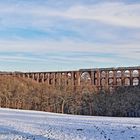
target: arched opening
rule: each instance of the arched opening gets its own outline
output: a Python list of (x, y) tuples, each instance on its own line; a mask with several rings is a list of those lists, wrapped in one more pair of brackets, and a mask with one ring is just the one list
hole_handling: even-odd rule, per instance
[(41, 79), (44, 78), (44, 74), (42, 73), (40, 74), (39, 75), (40, 80)]
[(66, 85), (67, 77), (67, 73), (63, 72), (61, 74), (61, 85), (64, 86)]
[(129, 78), (125, 78), (125, 84), (124, 82), (125, 86), (129, 86), (130, 84), (130, 79)]
[(48, 78), (49, 77), (47, 73), (45, 73), (44, 76), (44, 82), (46, 82)]
[(139, 73), (138, 70), (134, 70), (132, 73), (132, 77), (139, 77)]
[(43, 75), (44, 74), (40, 73), (38, 75), (38, 82), (41, 82), (39, 83), (43, 82), (43, 78), (44, 80)]
[(139, 79), (138, 78), (134, 78), (133, 81), (133, 86), (139, 85)]
[(43, 79), (39, 78), (38, 82), (41, 83), (43, 82)]
[(67, 74), (68, 78), (72, 78), (70, 77), (72, 76), (70, 72), (68, 73)]
[(87, 72), (83, 72), (81, 75), (81, 80), (87, 81), (91, 79), (90, 76), (91, 75)]
[(29, 78), (29, 74), (25, 74), (25, 77), (28, 78)]
[(62, 76), (65, 76), (65, 73), (63, 71)]
[(53, 80), (51, 79), (49, 79), (49, 85), (52, 85), (53, 84)]
[(48, 75), (47, 72), (44, 76), (44, 78), (46, 78), (47, 80), (48, 76)]
[(121, 78), (117, 78), (116, 82), (117, 80), (117, 86), (121, 86), (122, 84), (122, 79)]
[(72, 75), (69, 71), (67, 74), (67, 82), (66, 82), (68, 86), (69, 84), (69, 87), (72, 83), (71, 78), (72, 80)]
[(59, 84), (59, 79), (57, 77), (55, 80), (55, 85), (58, 86)]
[(105, 86), (106, 82), (105, 79), (101, 79), (101, 85), (104, 86)]
[(55, 78), (59, 78), (59, 73), (56, 73), (55, 76)]
[(83, 72), (81, 75), (81, 81), (80, 79), (81, 83), (82, 84), (86, 84), (91, 82), (91, 78), (89, 72)]
[(121, 77), (122, 75), (122, 73), (119, 69), (116, 73), (116, 77)]
[(125, 71), (124, 72), (124, 76), (126, 77), (130, 77), (130, 72), (131, 71), (127, 70)]
[(34, 80), (38, 81), (37, 80), (39, 79), (39, 75), (37, 74), (34, 75)]
[(113, 81), (114, 81), (111, 77), (109, 80), (109, 85), (113, 85)]
[(113, 71), (109, 71), (109, 77), (112, 78), (113, 76)]
[(33, 74), (29, 74), (29, 78), (33, 79), (31, 78), (33, 78)]
[(97, 78), (98, 78), (98, 72), (97, 71), (94, 73), (94, 77)]
[(50, 78), (54, 78), (55, 76), (55, 74), (54, 73), (50, 73), (49, 76)]
[(106, 72), (104, 71), (101, 72), (101, 77), (104, 78), (106, 77)]

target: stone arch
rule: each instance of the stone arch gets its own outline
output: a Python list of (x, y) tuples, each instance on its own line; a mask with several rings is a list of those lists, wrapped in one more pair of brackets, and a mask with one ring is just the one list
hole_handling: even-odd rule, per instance
[(133, 81), (133, 86), (139, 85), (139, 79), (138, 78), (134, 78)]
[(122, 75), (122, 73), (119, 69), (116, 73), (116, 77), (121, 77)]
[(125, 78), (126, 77), (130, 77), (130, 71), (129, 70), (125, 70), (124, 73)]
[(137, 70), (133, 70), (132, 73), (132, 77), (139, 77), (139, 71)]
[(106, 77), (106, 72), (104, 71), (101, 72), (101, 77), (104, 78)]
[(111, 79), (114, 75), (113, 76), (114, 72), (113, 71), (109, 71), (109, 76)]
[(121, 86), (122, 84), (122, 79), (121, 78), (117, 78), (116, 80), (117, 84), (117, 86)]
[(130, 79), (129, 78), (125, 78), (124, 84), (125, 86), (129, 86), (130, 84)]

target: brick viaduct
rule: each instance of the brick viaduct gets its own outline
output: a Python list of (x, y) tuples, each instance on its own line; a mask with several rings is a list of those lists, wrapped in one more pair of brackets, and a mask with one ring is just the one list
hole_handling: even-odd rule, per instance
[(104, 68), (86, 69), (81, 69), (77, 71), (65, 71), (47, 72), (28, 72), (24, 73), (20, 72), (8, 73), (0, 73), (2, 75), (11, 75), (15, 76), (20, 77), (31, 79), (41, 83), (45, 83), (51, 86), (63, 86), (61, 85), (68, 86), (87, 86), (96, 87), (97, 89), (101, 89), (105, 88), (112, 89), (115, 87), (122, 86), (133, 86), (140, 85), (140, 66), (136, 67), (127, 67), (109, 68)]

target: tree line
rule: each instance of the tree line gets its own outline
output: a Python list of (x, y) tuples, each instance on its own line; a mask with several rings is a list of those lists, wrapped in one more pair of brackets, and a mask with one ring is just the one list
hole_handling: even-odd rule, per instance
[(127, 116), (128, 113), (132, 112), (136, 112), (140, 113), (140, 88), (139, 86), (131, 87), (122, 87), (118, 88), (112, 92), (107, 91), (103, 90), (97, 91), (90, 91), (89, 88), (83, 87), (84, 88), (74, 89), (74, 88), (70, 86), (64, 87), (63, 85), (54, 87), (50, 86), (49, 86), (45, 83), (38, 83), (34, 81), (27, 79), (9, 76), (0, 76), (0, 107), (17, 109), (34, 110), (51, 112), (60, 113), (72, 114), (83, 115), (88, 115), (111, 116)]

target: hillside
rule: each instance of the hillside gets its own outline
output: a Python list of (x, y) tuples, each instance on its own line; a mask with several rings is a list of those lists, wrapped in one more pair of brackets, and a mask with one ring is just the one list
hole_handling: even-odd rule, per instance
[(88, 87), (80, 87), (80, 89), (77, 87), (74, 91), (71, 86), (66, 87), (62, 85), (57, 87), (49, 86), (45, 84), (47, 83), (38, 83), (28, 79), (21, 78), (9, 76), (0, 76), (0, 107), (4, 108), (8, 108), (28, 110), (34, 110), (50, 112), (67, 114), (82, 115), (105, 116), (114, 116), (118, 117), (127, 116), (134, 117), (132, 116), (140, 117), (140, 103), (139, 105), (140, 97), (140, 86), (129, 87), (121, 87), (116, 89), (113, 93), (109, 93), (108, 91), (102, 90), (98, 92), (96, 92), (90, 91)]
[(0, 111), (0, 140), (139, 140), (140, 138), (140, 118), (131, 118), (111, 117), (103, 117), (85, 116), (67, 115), (51, 113), (43, 112), (18, 110), (6, 109), (1, 108)]

